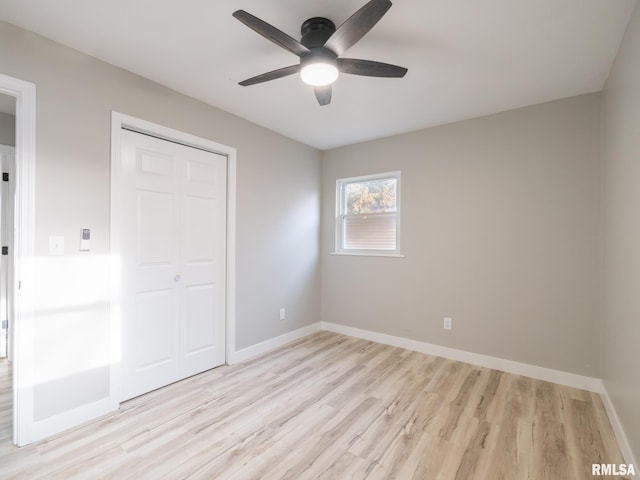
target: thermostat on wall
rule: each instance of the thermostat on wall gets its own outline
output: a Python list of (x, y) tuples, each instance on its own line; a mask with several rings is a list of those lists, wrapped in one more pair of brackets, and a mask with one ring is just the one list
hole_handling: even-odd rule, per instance
[(90, 249), (90, 229), (86, 228), (82, 228), (81, 230), (80, 245), (80, 251), (89, 251)]

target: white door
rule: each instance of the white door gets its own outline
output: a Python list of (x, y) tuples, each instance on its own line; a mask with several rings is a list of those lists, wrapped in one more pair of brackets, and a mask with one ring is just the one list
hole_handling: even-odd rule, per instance
[(123, 380), (122, 401), (225, 363), (226, 157), (123, 129), (120, 165), (116, 172), (119, 196), (113, 217), (121, 260), (121, 277), (123, 338), (122, 349)]

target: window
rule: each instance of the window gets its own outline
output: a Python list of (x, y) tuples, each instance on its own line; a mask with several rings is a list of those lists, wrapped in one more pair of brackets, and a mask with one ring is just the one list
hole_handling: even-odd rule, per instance
[(336, 253), (386, 255), (399, 255), (400, 199), (400, 172), (388, 173), (337, 180), (336, 245)]

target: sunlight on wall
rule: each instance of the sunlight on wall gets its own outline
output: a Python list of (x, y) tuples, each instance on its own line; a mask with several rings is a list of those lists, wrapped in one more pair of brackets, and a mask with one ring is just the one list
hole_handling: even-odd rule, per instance
[(34, 260), (37, 274), (36, 287), (36, 304), (34, 309), (36, 326), (34, 342), (35, 354), (34, 384), (41, 384), (50, 382), (85, 371), (109, 366), (109, 273), (110, 261), (108, 256), (55, 256), (39, 257)]

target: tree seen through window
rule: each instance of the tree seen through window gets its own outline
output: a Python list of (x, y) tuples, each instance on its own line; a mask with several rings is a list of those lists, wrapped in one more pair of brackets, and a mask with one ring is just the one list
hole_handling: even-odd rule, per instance
[(397, 203), (397, 178), (385, 178), (381, 179), (359, 182), (349, 183), (345, 185), (345, 195), (346, 205), (345, 214), (389, 213), (396, 211)]

